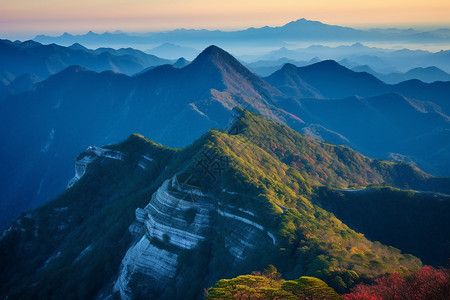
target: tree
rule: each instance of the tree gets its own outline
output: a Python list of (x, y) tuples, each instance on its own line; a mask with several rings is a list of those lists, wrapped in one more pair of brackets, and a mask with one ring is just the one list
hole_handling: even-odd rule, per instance
[(252, 272), (256, 275), (242, 275), (235, 278), (219, 280), (216, 284), (205, 292), (206, 299), (242, 299), (251, 300), (255, 299), (264, 300), (294, 300), (298, 299), (317, 300), (321, 300), (325, 299), (329, 300), (342, 299), (339, 295), (322, 280), (312, 277), (301, 277), (297, 280), (287, 281), (281, 278), (281, 275), (273, 265), (270, 265), (263, 271), (262, 276), (255, 274), (261, 274), (261, 272)]
[(343, 299), (334, 290), (321, 280), (313, 277), (303, 276), (296, 280), (286, 281), (282, 284), (282, 289), (290, 292), (295, 295), (299, 299), (316, 300), (325, 299), (330, 300), (339, 299)]
[(263, 276), (270, 279), (275, 280), (279, 280), (281, 279), (281, 275), (278, 271), (276, 267), (270, 264), (269, 264), (263, 272)]
[(389, 276), (385, 276), (375, 280), (373, 285), (358, 284), (352, 291), (344, 296), (344, 300), (383, 300), (387, 299), (412, 300), (433, 300), (450, 299), (450, 269), (436, 269), (426, 266), (418, 271), (413, 273), (409, 276), (403, 278), (399, 273), (395, 272)]

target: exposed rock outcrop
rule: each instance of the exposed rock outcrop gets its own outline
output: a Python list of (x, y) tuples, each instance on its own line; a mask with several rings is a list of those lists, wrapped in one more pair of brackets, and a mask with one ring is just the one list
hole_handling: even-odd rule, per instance
[(253, 213), (218, 201), (211, 195), (204, 194), (200, 190), (186, 187), (177, 183), (176, 176), (171, 179), (165, 181), (153, 195), (150, 202), (144, 209), (138, 208), (135, 213), (136, 219), (130, 230), (135, 236), (135, 241), (123, 258), (120, 272), (113, 291), (119, 292), (123, 299), (130, 299), (132, 292), (130, 284), (134, 278), (151, 278), (159, 283), (163, 283), (175, 277), (177, 272), (179, 255), (184, 251), (197, 247), (201, 242), (206, 240), (210, 231), (216, 226), (224, 226), (215, 224), (214, 220), (221, 220), (220, 224), (226, 224), (225, 247), (236, 261), (241, 261), (264, 238), (270, 243), (275, 243), (275, 238), (256, 222), (257, 216)]
[(75, 161), (75, 174), (73, 178), (68, 182), (67, 188), (71, 187), (83, 177), (89, 164), (94, 161), (98, 157), (102, 157), (117, 160), (123, 160), (123, 155), (121, 152), (103, 148), (94, 146), (89, 146), (85, 152)]

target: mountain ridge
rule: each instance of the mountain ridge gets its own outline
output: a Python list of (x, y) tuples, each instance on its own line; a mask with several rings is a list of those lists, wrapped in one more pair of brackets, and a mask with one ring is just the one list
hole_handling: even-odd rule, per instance
[[(239, 106), (261, 114), (268, 118), (287, 125), (312, 137), (338, 144), (345, 144), (372, 156), (384, 158), (390, 157), (415, 162), (421, 167), (435, 174), (446, 174), (448, 166), (442, 163), (448, 155), (446, 117), (440, 113), (433, 119), (436, 110), (434, 104), (392, 97), (388, 94), (370, 99), (355, 98), (337, 99), (334, 103), (328, 99), (303, 99), (307, 95), (317, 97), (325, 92), (310, 84), (306, 75), (299, 75), (290, 81), (288, 89), (283, 90), (282, 84), (291, 74), (281, 78), (281, 83), (273, 86), (264, 79), (252, 73), (232, 56), (216, 47), (211, 47), (196, 60), (182, 68), (165, 65), (132, 77), (111, 72), (98, 73), (77, 67), (71, 67), (39, 83), (25, 93), (9, 97), (0, 103), (0, 136), (9, 142), (9, 146), (0, 147), (1, 159), (4, 169), (0, 186), (5, 197), (2, 201), (4, 218), (4, 226), (25, 208), (29, 208), (47, 201), (64, 188), (71, 175), (72, 161), (81, 150), (90, 145), (114, 143), (126, 138), (130, 132), (139, 132), (158, 142), (174, 147), (185, 146), (211, 128), (226, 128), (233, 107)], [(435, 104), (444, 110), (446, 83), (422, 84), (415, 90), (408, 88), (411, 83), (405, 83), (405, 91), (419, 96), (406, 98), (425, 99), (436, 98)], [(365, 132), (354, 131), (366, 127), (350, 125), (362, 115), (375, 110), (376, 114), (367, 116), (366, 120), (374, 120), (378, 132), (370, 128)], [(382, 141), (397, 138), (394, 143), (373, 149), (374, 139), (369, 137), (367, 133), (383, 137)], [(325, 118), (331, 107), (340, 102), (347, 110), (336, 108)], [(418, 118), (411, 124), (416, 126), (414, 131), (405, 127), (411, 118)], [(395, 103), (400, 103), (408, 109), (395, 112)], [(377, 102), (387, 104), (386, 109), (381, 111)], [(331, 62), (326, 62), (340, 70), (344, 69)], [(396, 124), (392, 128), (382, 124)], [(348, 70), (353, 77), (359, 75)], [(297, 84), (304, 84), (302, 91)], [(316, 108), (323, 104), (320, 112)], [(389, 99), (395, 99), (391, 105)], [(15, 200), (6, 200), (13, 196)], [(291, 71), (298, 70), (291, 66)], [(351, 110), (356, 113), (348, 115)], [(351, 89), (348, 94), (354, 94)]]
[(448, 41), (448, 37), (431, 32), (423, 33), (417, 31), (399, 30), (394, 31), (384, 30), (363, 30), (335, 25), (330, 25), (317, 21), (311, 21), (303, 18), (295, 21), (292, 21), (280, 26), (271, 27), (267, 26), (256, 28), (251, 27), (246, 29), (233, 31), (208, 30), (204, 29), (197, 30), (193, 29), (177, 29), (165, 32), (153, 32), (137, 35), (121, 33), (111, 33), (107, 32), (100, 34), (94, 33), (91, 31), (83, 35), (73, 35), (66, 33), (58, 37), (51, 37), (43, 35), (37, 35), (34, 40), (46, 43), (56, 42), (72, 44), (76, 42), (84, 43), (103, 43), (114, 42), (118, 44), (142, 44), (146, 43), (150, 44), (159, 42), (164, 43), (177, 43), (189, 41), (197, 41), (213, 43), (226, 42), (232, 40), (238, 40), (245, 44), (257, 44), (263, 41), (273, 41), (280, 44), (285, 44), (285, 41), (305, 40), (320, 41), (324, 40), (354, 42), (381, 40), (389, 41), (422, 42), (426, 39), (430, 42), (435, 41), (443, 42)]
[(12, 42), (8, 40), (0, 40), (0, 51), (2, 59), (0, 59), (0, 69), (10, 72), (16, 76), (19, 76), (25, 73), (32, 73), (42, 78), (47, 78), (49, 75), (54, 74), (72, 65), (83, 65), (88, 68), (97, 71), (102, 71), (106, 70), (119, 71), (126, 74), (131, 75), (151, 65), (159, 65), (172, 62), (164, 59), (132, 49), (121, 49), (117, 50), (109, 48), (100, 48), (96, 50), (90, 50), (78, 44), (74, 44), (70, 47), (66, 47), (54, 44), (46, 45), (33, 41), (17, 42)]
[[(89, 148), (78, 156), (77, 164), (85, 166), (83, 176), (55, 200), (41, 208), (22, 215), (0, 239), (2, 275), (14, 271), (1, 288), (1, 296), (21, 294), (25, 299), (41, 295), (56, 297), (62, 294), (75, 298), (118, 296), (124, 299), (146, 295), (162, 299), (198, 298), (202, 296), (202, 288), (225, 276), (233, 276), (256, 269), (269, 263), (275, 264), (288, 278), (297, 278), (300, 274), (320, 277), (337, 290), (344, 291), (361, 280), (366, 280), (390, 270), (415, 270), (422, 265), (416, 257), (402, 254), (397, 249), (368, 241), (363, 234), (354, 231), (328, 212), (311, 202), (311, 197), (322, 184), (309, 166), (320, 173), (329, 171), (326, 166), (339, 166), (334, 162), (341, 161), (356, 168), (348, 171), (347, 182), (337, 183), (339, 189), (359, 180), (352, 177), (371, 160), (345, 147), (331, 145), (309, 139), (287, 127), (246, 111), (235, 109), (233, 122), (228, 131), (211, 130), (185, 149), (169, 149), (134, 134), (119, 145)], [(287, 151), (300, 152), (310, 157), (304, 159), (305, 166), (296, 165), (294, 160), (287, 160)], [(394, 170), (397, 163), (375, 162), (385, 170)], [(72, 281), (81, 271), (86, 277), (81, 283)], [(372, 184), (382, 180), (371, 175), (367, 178)], [(428, 177), (416, 169), (406, 166), (411, 172)], [(13, 264), (21, 256), (22, 265)], [(391, 179), (377, 172), (388, 183)], [(27, 272), (37, 267), (38, 273)], [(57, 281), (59, 289), (52, 288)], [(26, 255), (33, 250), (35, 255)], [(23, 284), (15, 285), (18, 279)], [(400, 178), (404, 175), (395, 171)]]

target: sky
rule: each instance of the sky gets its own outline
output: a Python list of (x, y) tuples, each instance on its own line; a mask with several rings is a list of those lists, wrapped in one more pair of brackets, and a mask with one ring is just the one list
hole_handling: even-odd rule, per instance
[(344, 0), (340, 1), (334, 0), (230, 0), (226, 1), (210, 0), (80, 0), (72, 1), (50, 0), (0, 0), (0, 36), (47, 34), (57, 35), (66, 32), (77, 34), (85, 33), (90, 30), (101, 33), (106, 31), (149, 32), (182, 28), (234, 30), (251, 27), (274, 26), (281, 26), (291, 21), (304, 18), (334, 25), (348, 26), (358, 28), (389, 27), (410, 28), (450, 28), (450, 1), (446, 0)]

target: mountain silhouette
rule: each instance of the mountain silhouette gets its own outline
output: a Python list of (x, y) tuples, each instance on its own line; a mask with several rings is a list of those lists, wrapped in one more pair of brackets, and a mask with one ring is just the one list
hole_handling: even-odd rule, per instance
[(360, 72), (365, 72), (369, 73), (373, 75), (384, 82), (390, 84), (396, 84), (405, 81), (415, 79), (428, 83), (431, 83), (437, 81), (450, 81), (450, 75), (442, 70), (434, 66), (424, 68), (420, 67), (414, 68), (404, 73), (398, 72), (394, 72), (386, 74), (383, 74), (375, 71), (365, 64), (364, 66), (358, 66), (351, 68), (353, 71)]
[(82, 65), (90, 69), (97, 71), (111, 70), (117, 72), (121, 72), (130, 75), (142, 70), (147, 67), (169, 63), (172, 61), (163, 59), (132, 49), (122, 49), (116, 50), (108, 48), (100, 48), (96, 50), (90, 50), (78, 44), (75, 44), (69, 47), (65, 47), (54, 44), (48, 45), (43, 45), (35, 41), (15, 42), (11, 42), (7, 40), (0, 40), (0, 70), (8, 71), (14, 75), (19, 76), (26, 73), (31, 73), (41, 78), (45, 78), (62, 70), (72, 65)]
[(182, 68), (186, 66), (191, 62), (187, 60), (183, 57), (182, 57), (178, 59), (173, 65), (178, 68)]
[[(306, 83), (320, 95), (325, 98), (343, 98), (353, 96), (369, 97), (392, 93), (399, 93), (409, 98), (418, 99), (432, 102), (440, 106), (445, 114), (449, 115), (450, 111), (447, 96), (450, 92), (450, 82), (441, 82), (425, 83), (416, 79), (406, 81), (392, 85), (383, 82), (371, 74), (364, 72), (356, 72), (349, 69), (332, 60), (327, 60), (303, 67), (296, 67), (291, 65), (287, 68), (283, 68), (264, 79), (278, 89), (284, 90), (291, 96), (296, 96), (301, 95)], [(301, 77), (301, 82), (297, 79)]]
[[(282, 46), (289, 42), (301, 42), (336, 41), (348, 43), (357, 43), (366, 41), (379, 42), (390, 42), (421, 43), (425, 41), (443, 43), (448, 41), (448, 37), (432, 31), (426, 32), (396, 29), (392, 30), (382, 30), (378, 29), (364, 30), (341, 26), (331, 25), (317, 21), (313, 21), (302, 18), (277, 27), (266, 26), (259, 28), (250, 28), (243, 30), (229, 31), (198, 29), (178, 29), (161, 32), (153, 32), (141, 35), (129, 34), (121, 32), (117, 33), (98, 33), (90, 32), (80, 35), (73, 35), (66, 33), (57, 37), (38, 35), (33, 39), (39, 42), (48, 44), (55, 43), (70, 45), (76, 43), (87, 45), (107, 44), (111, 45), (149, 45), (162, 44), (155, 49), (154, 55), (163, 56), (163, 51), (157, 52), (160, 48), (170, 50), (180, 48), (174, 45), (192, 44), (197, 43), (201, 45), (212, 43), (231, 46), (236, 44), (248, 46), (266, 46), (269, 41), (274, 46)], [(176, 55), (169, 58), (175, 58), (180, 56), (177, 51)]]
[[(277, 87), (282, 86), (282, 82), (272, 82), (272, 79), (278, 76), (278, 72), (282, 73), (285, 78), (296, 76), (301, 78), (306, 83), (317, 90), (324, 98), (341, 98), (354, 95), (365, 96), (372, 96), (383, 93), (388, 91), (386, 85), (374, 76), (367, 73), (357, 73), (331, 60), (327, 60), (303, 67), (296, 67), (296, 71), (292, 66), (289, 70), (289, 74), (286, 74), (288, 69), (283, 68), (265, 79)], [(302, 83), (299, 88), (303, 89)]]

